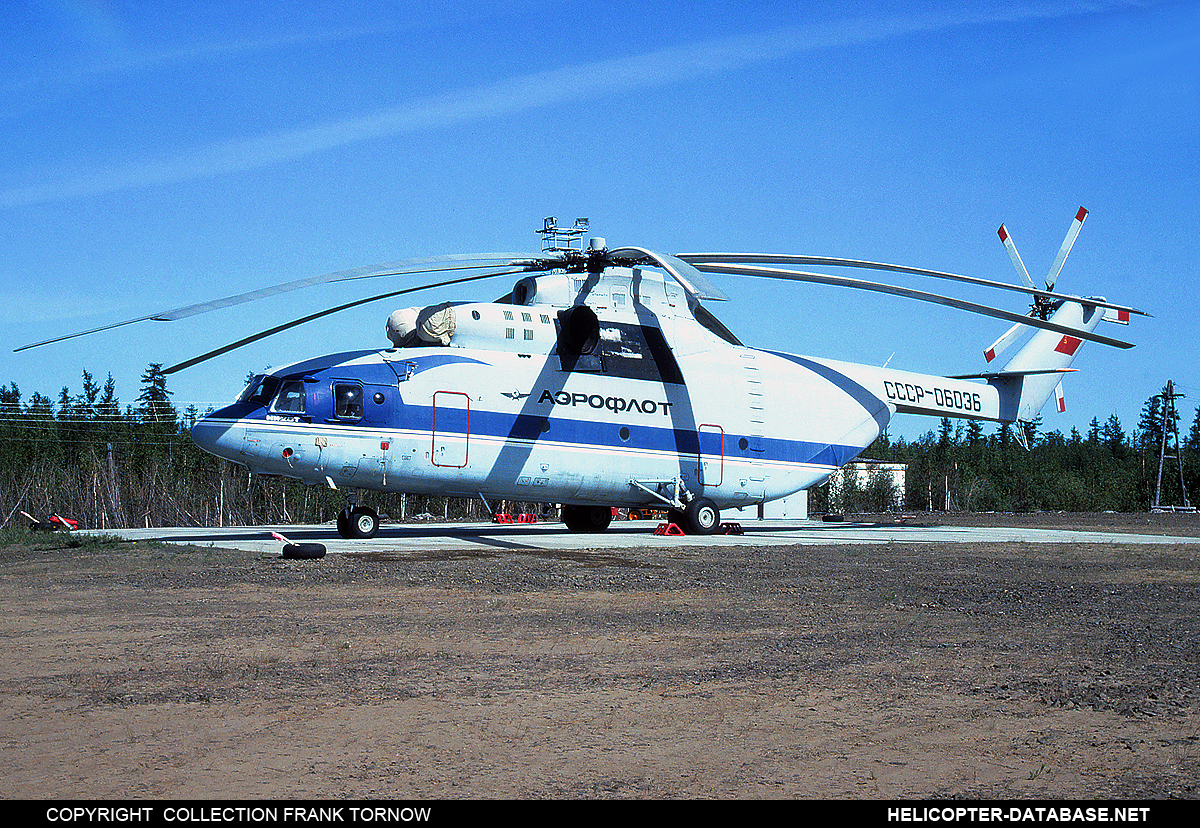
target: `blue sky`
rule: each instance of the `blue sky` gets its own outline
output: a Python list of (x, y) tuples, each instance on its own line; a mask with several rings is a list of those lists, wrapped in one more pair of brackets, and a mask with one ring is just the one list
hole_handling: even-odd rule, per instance
[[(148, 322), (19, 353), (11, 349), (41, 339), (280, 282), (396, 259), (456, 252), (537, 251), (543, 216), (589, 217), (595, 236), (670, 253), (706, 251), (785, 252), (894, 262), (1008, 281), (1017, 279), (995, 229), (1005, 222), (1035, 280), (1044, 277), (1079, 205), (1091, 211), (1057, 289), (1128, 303), (1155, 315), (1102, 331), (1138, 343), (1132, 351), (1087, 344), (1066, 382), (1067, 415), (1044, 411), (1044, 428), (1065, 431), (1114, 414), (1132, 431), (1144, 401), (1171, 379), (1184, 394), (1185, 428), (1200, 402), (1195, 361), (1200, 170), (1200, 3), (894, 3), (493, 3), (189, 4), (13, 1), (0, 8), (0, 304), (0, 383), (56, 398), (63, 385), (78, 393), (84, 368), (101, 380), (111, 371), (123, 402), (134, 402), (147, 364), (170, 364), (315, 310), (385, 290), (390, 284), (317, 288), (173, 323)], [(982, 350), (1008, 327), (1004, 322), (911, 301), (831, 288), (713, 277), (733, 299), (710, 308), (750, 345), (937, 374), (983, 370)], [(393, 305), (383, 302), (341, 314), (176, 374), (168, 383), (179, 407), (227, 402), (250, 372), (322, 353), (387, 345), (382, 326)], [(1018, 295), (910, 279), (903, 284), (1024, 311)], [(512, 286), (504, 280), (429, 293), (401, 304), (496, 298)], [(892, 433), (915, 437), (937, 422), (899, 416)]]

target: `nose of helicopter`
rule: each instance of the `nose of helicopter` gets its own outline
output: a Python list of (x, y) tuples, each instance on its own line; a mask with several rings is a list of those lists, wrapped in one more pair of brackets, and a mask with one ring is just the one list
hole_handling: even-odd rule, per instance
[(221, 409), (197, 420), (190, 430), (191, 439), (201, 449), (223, 459), (234, 459), (239, 451), (242, 438), (240, 431), (232, 426), (232, 419), (227, 409)]

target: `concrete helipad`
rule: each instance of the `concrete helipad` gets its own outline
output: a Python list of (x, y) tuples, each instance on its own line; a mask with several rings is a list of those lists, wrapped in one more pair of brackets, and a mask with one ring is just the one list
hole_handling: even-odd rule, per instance
[(282, 545), (270, 534), (275, 530), (294, 543), (315, 542), (325, 544), (330, 554), (360, 552), (421, 553), (455, 551), (588, 550), (613, 551), (631, 547), (741, 546), (829, 544), (943, 543), (1073, 543), (1200, 544), (1200, 537), (1037, 528), (926, 526), (898, 523), (826, 523), (818, 521), (755, 520), (739, 522), (743, 534), (720, 534), (709, 536), (663, 536), (654, 533), (658, 523), (615, 521), (605, 533), (585, 534), (571, 533), (560, 523), (510, 524), (472, 523), (424, 523), (384, 524), (375, 538), (364, 540), (342, 540), (332, 524), (272, 527), (156, 528), (105, 531), (132, 540), (148, 540), (267, 553), (279, 553)]

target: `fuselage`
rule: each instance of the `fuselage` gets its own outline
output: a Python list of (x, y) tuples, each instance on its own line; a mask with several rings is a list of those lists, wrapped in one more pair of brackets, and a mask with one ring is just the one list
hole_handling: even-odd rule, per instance
[(513, 293), (529, 304), (475, 303), (451, 305), (455, 325), (446, 345), (413, 340), (389, 349), (350, 352), (306, 360), (255, 378), (237, 402), (198, 420), (191, 434), (199, 447), (257, 472), (335, 487), (561, 503), (636, 506), (702, 493), (721, 509), (774, 500), (821, 482), (872, 443), (898, 409), (994, 418), (997, 404), (990, 386), (758, 350), (735, 343), (718, 327), (701, 325), (682, 290), (657, 271), (611, 269), (599, 277), (546, 276)]

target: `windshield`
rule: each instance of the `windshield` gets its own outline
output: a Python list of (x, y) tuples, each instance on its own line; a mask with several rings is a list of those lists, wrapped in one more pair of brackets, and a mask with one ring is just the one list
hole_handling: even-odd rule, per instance
[(280, 381), (277, 377), (259, 375), (253, 378), (238, 398), (238, 402), (249, 403), (259, 406), (265, 406), (274, 396), (280, 385)]

